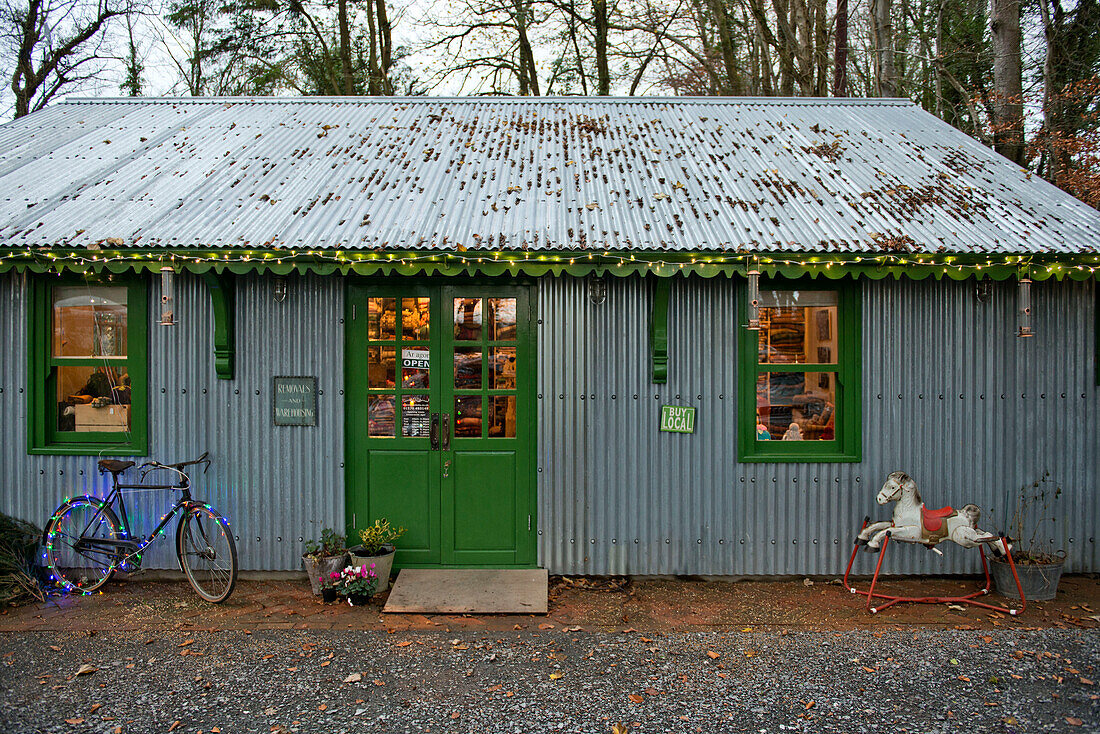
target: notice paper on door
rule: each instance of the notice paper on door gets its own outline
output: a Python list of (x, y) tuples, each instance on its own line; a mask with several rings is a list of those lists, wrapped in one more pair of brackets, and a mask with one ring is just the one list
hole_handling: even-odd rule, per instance
[(402, 350), (402, 367), (405, 369), (429, 369), (429, 350), (416, 348), (407, 348)]

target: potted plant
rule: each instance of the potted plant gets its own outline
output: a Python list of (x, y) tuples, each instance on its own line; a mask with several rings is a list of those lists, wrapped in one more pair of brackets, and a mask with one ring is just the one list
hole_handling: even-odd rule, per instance
[[(1014, 499), (1007, 503), (1014, 511), (1007, 531), (1012, 545), (1011, 553), (1025, 598), (1030, 601), (1054, 600), (1065, 561), (1065, 551), (1053, 549), (1054, 524), (1058, 521), (1053, 508), (1063, 492), (1049, 477), (1046, 471), (1041, 479), (1019, 488)], [(998, 594), (1010, 598), (1020, 598), (1008, 561), (992, 557), (991, 570)]]
[(395, 542), (408, 531), (405, 527), (393, 527), (387, 519), (382, 518), (360, 531), (361, 545), (355, 546), (349, 549), (353, 565), (367, 565), (375, 568), (378, 579), (377, 593), (388, 589), (393, 559), (396, 550)]
[(368, 604), (378, 585), (378, 576), (373, 565), (349, 565), (336, 573), (332, 574), (335, 591), (340, 597), (346, 600), (349, 605), (360, 606)]
[(340, 578), (340, 571), (330, 573), (327, 577), (321, 577), (321, 594), (323, 603), (330, 603), (334, 602), (338, 599), (337, 584)]
[(344, 536), (337, 534), (332, 528), (323, 528), (320, 540), (308, 540), (305, 545), (305, 552), (302, 557), (303, 563), (310, 580), (313, 595), (321, 595), (323, 582), (334, 571), (338, 571), (346, 565), (347, 551)]

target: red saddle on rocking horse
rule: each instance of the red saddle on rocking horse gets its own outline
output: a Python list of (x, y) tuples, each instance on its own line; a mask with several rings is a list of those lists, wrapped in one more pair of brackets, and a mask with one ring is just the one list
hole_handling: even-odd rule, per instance
[(952, 507), (947, 506), (937, 510), (929, 510), (922, 506), (921, 509), (921, 514), (923, 525), (926, 531), (933, 533), (939, 531), (943, 523), (943, 519), (954, 515), (955, 511)]

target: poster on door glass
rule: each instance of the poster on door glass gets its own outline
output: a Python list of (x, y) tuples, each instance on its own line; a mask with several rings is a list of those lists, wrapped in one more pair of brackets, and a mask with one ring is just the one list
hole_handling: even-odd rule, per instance
[(429, 427), (429, 397), (425, 396), (407, 396), (402, 399), (402, 437), (428, 437)]

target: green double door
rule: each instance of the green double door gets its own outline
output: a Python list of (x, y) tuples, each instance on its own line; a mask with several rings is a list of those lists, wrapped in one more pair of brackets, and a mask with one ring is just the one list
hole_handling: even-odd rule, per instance
[(357, 531), (380, 517), (409, 529), (399, 542), (396, 567), (518, 567), (534, 565), (534, 455), (535, 407), (531, 395), (535, 379), (530, 306), (527, 288), (516, 286), (396, 284), (349, 285), (346, 323), (346, 501), (349, 544), (357, 540)]

